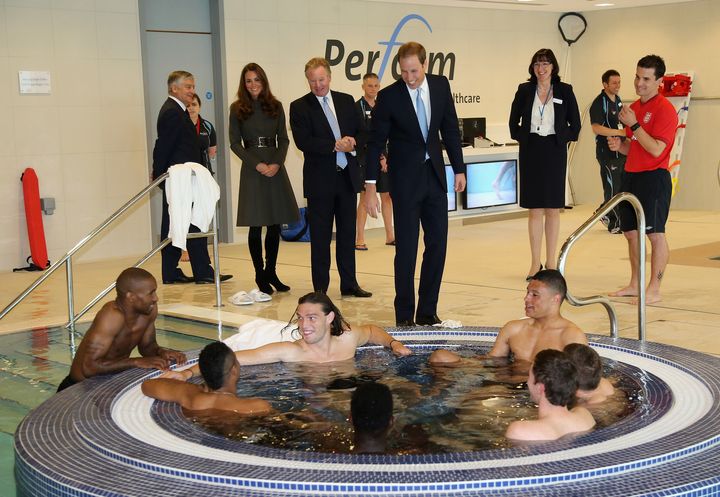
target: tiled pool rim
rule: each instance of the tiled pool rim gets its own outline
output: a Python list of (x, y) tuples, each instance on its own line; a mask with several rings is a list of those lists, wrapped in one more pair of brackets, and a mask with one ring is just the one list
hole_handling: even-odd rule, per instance
[[(718, 490), (718, 470), (720, 466), (718, 402), (720, 359), (663, 345), (592, 336), (593, 344), (604, 357), (625, 356), (625, 362), (645, 363), (665, 371), (660, 375), (676, 392), (675, 408), (648, 427), (638, 427), (611, 440), (603, 440), (603, 429), (581, 437), (585, 449), (560, 442), (552, 450), (512, 449), (502, 452), (510, 457), (487, 457), (491, 451), (428, 456), (364, 456), (292, 453), (275, 449), (251, 450), (241, 453), (208, 447), (222, 447), (221, 438), (204, 435), (203, 448), (184, 447), (185, 441), (165, 438), (167, 433), (158, 429), (159, 441), (140, 431), (141, 442), (122, 431), (153, 423), (152, 419), (122, 413), (150, 412), (148, 400), (134, 394), (138, 403), (123, 404), (138, 389), (127, 384), (138, 384), (148, 373), (133, 371), (112, 379), (91, 380), (80, 385), (71, 403), (81, 396), (86, 401), (74, 407), (76, 416), (64, 416), (64, 429), (72, 433), (57, 437), (50, 428), (53, 416), (42, 416), (42, 436), (63, 440), (54, 447), (69, 443), (80, 448), (81, 456), (110, 467), (120, 468), (128, 476), (101, 488), (113, 495), (166, 495), (146, 488), (141, 491), (143, 480), (152, 486), (173, 485), (175, 491), (213, 487), (213, 495), (225, 495), (224, 489), (249, 495), (273, 493), (340, 494), (445, 494), (512, 495), (533, 489), (551, 495), (623, 495), (644, 494), (675, 488), (685, 495)], [(60, 482), (74, 478), (61, 472), (78, 473), (38, 446), (34, 411), (17, 430), (16, 441), (18, 485)], [(465, 328), (461, 331), (421, 330), (392, 332), (410, 343), (448, 340), (493, 341), (497, 328)], [(82, 493), (47, 493), (51, 487), (40, 487), (45, 495), (99, 495), (83, 491), (98, 484), (92, 480), (79, 486), (76, 480), (67, 486)], [(658, 440), (636, 438), (642, 432), (660, 435)], [(603, 455), (597, 449), (610, 443), (611, 451)], [(186, 451), (190, 456), (166, 450), (167, 446)], [(613, 494), (610, 488), (617, 482), (619, 493)], [(683, 421), (686, 426), (673, 434), (671, 427), (682, 428)], [(41, 462), (40, 469), (33, 465), (33, 460)], [(108, 418), (112, 407), (114, 421)], [(62, 393), (47, 402), (62, 398)], [(51, 460), (42, 461), (41, 453)]]

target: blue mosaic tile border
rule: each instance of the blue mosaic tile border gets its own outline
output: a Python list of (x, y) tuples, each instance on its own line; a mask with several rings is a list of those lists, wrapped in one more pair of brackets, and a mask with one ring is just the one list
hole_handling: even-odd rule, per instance
[[(73, 433), (72, 426), (82, 427), (83, 435), (91, 436), (94, 444), (106, 451), (108, 446), (102, 439), (114, 436), (114, 428), (108, 429), (106, 416), (120, 391), (127, 389), (128, 382), (139, 382), (145, 374), (130, 371), (122, 375), (122, 389), (106, 378), (89, 380), (54, 397), (37, 409), (21, 424), (16, 434), (19, 486), (30, 490), (36, 482), (44, 481), (50, 491), (49, 481), (57, 482), (58, 489), (66, 482), (79, 493), (40, 493), (40, 495), (177, 495), (182, 492), (189, 495), (203, 487), (201, 482), (189, 482), (171, 474), (164, 476), (151, 476), (141, 469), (118, 463), (110, 458), (102, 456)], [(568, 480), (561, 464), (557, 469), (558, 473), (546, 481), (550, 486), (533, 487), (533, 495), (630, 495), (667, 495), (664, 491), (655, 491), (662, 485), (673, 495), (712, 495), (718, 488), (717, 473), (720, 466), (720, 451), (715, 445), (694, 456), (701, 448), (718, 442), (718, 431), (700, 442), (679, 451), (685, 456), (669, 462), (665, 458), (672, 450), (673, 439), (661, 441), (666, 453), (653, 457), (661, 466), (647, 469), (648, 461), (640, 461), (629, 478), (618, 475), (613, 476), (602, 468), (590, 468), (584, 473), (595, 478), (583, 482)], [(278, 495), (301, 491), (312, 493), (323, 491), (335, 494), (361, 495), (365, 493), (395, 492), (399, 495), (433, 494), (447, 495), (462, 491), (464, 495), (525, 495), (528, 489), (510, 488), (509, 482), (475, 480), (435, 482), (405, 482), (379, 481), (375, 475), (365, 474), (368, 483), (326, 483), (318, 480), (318, 473), (298, 481), (264, 481), (272, 468), (254, 468), (257, 474), (236, 476), (241, 479), (258, 478), (241, 491), (243, 495)], [(708, 385), (717, 401), (718, 397), (718, 359), (658, 344), (648, 344), (636, 353), (653, 359), (658, 355), (674, 367), (682, 361), (682, 367)], [(214, 495), (237, 495), (238, 488), (227, 480), (210, 477)], [(135, 460), (134, 450), (162, 458), (164, 451), (139, 444), (121, 455), (126, 458)], [(70, 466), (99, 468), (86, 485), (76, 470)], [(630, 348), (622, 341), (601, 337), (592, 339), (600, 346)], [(436, 479), (471, 474), (461, 471), (442, 471), (432, 473)], [(648, 446), (623, 449), (623, 455), (635, 451), (637, 456), (646, 458)], [(702, 437), (702, 433), (694, 426), (679, 435), (683, 437)], [(518, 478), (517, 483), (532, 486), (540, 484), (536, 478)], [(217, 475), (218, 461), (205, 461), (203, 465)], [(700, 422), (718, 418), (717, 404)], [(488, 327), (463, 331), (467, 337)], [(682, 479), (691, 477), (695, 479), (693, 483), (683, 483)], [(79, 399), (84, 399), (81, 410), (76, 409)], [(64, 460), (74, 460), (77, 464), (68, 465)], [(182, 465), (192, 458), (182, 457)], [(357, 476), (356, 472), (333, 472), (350, 474)], [(172, 487), (174, 493), (163, 493)], [(234, 493), (225, 493), (225, 486)], [(149, 486), (138, 492), (138, 487)], [(627, 341), (637, 348), (639, 344)]]

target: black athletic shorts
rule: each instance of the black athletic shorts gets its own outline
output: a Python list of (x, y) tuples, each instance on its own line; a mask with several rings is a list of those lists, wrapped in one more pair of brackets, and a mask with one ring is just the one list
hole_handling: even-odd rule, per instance
[[(634, 173), (626, 172), (623, 180), (622, 191), (632, 193), (639, 199), (644, 211), (646, 223), (646, 233), (664, 233), (670, 205), (672, 190), (672, 184), (669, 171), (665, 169), (654, 169), (656, 170)], [(624, 202), (620, 204), (621, 210), (620, 214), (622, 232), (637, 230), (637, 217), (631, 204)]]

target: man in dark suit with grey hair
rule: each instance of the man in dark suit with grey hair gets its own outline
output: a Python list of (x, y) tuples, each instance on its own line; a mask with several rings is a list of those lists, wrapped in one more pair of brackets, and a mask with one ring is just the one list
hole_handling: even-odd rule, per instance
[[(194, 77), (190, 72), (180, 70), (171, 72), (168, 78), (168, 97), (161, 108), (157, 119), (157, 137), (153, 153), (153, 180), (167, 171), (171, 166), (188, 162), (202, 163), (200, 144), (197, 131), (187, 111), (187, 107), (193, 100), (195, 93), (195, 84)], [(194, 281), (199, 284), (214, 282), (214, 272), (211, 266), (207, 246), (207, 238), (187, 238), (187, 247), (194, 278), (186, 276), (178, 266), (181, 255), (181, 249), (169, 244), (162, 249), (162, 279), (164, 284), (189, 283)], [(169, 220), (168, 205), (164, 184), (162, 184), (163, 198), (163, 206), (161, 222), (161, 239), (167, 238), (169, 231)], [(189, 232), (194, 233), (201, 231), (191, 223)], [(232, 275), (221, 275), (222, 282), (229, 279)]]

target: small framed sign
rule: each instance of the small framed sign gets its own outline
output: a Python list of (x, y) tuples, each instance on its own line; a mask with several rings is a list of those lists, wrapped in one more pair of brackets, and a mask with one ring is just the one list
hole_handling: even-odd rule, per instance
[(18, 71), (20, 94), (51, 94), (51, 76), (49, 71)]

